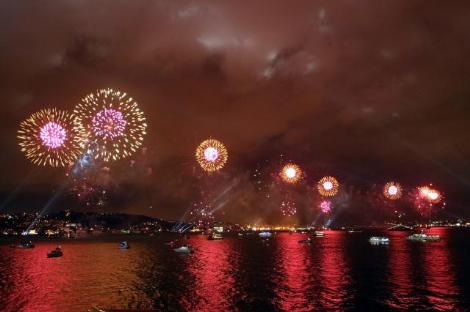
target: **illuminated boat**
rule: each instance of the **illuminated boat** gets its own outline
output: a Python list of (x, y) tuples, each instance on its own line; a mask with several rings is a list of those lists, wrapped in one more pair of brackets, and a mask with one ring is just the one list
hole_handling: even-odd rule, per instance
[(430, 241), (436, 241), (440, 239), (440, 236), (438, 235), (428, 235), (424, 233), (415, 233), (417, 234), (413, 234), (407, 237), (408, 240), (415, 241), (419, 241), (423, 242)]
[(129, 249), (130, 247), (129, 243), (127, 241), (123, 241), (119, 243), (119, 248), (122, 249)]
[(314, 233), (316, 237), (324, 237), (325, 235), (326, 234), (322, 231), (315, 231)]
[(356, 233), (361, 233), (362, 231), (361, 230), (351, 229), (347, 231), (347, 232), (351, 234)]
[(47, 252), (47, 257), (50, 258), (57, 257), (61, 257), (63, 254), (62, 250), (60, 246), (57, 246), (56, 248), (48, 253)]
[(219, 233), (213, 233), (208, 236), (208, 240), (222, 240), (223, 238), (223, 236)]
[(260, 232), (259, 235), (258, 233), (259, 237), (265, 238), (268, 238), (272, 236), (272, 233), (267, 231), (262, 231), (264, 232)]
[(184, 245), (178, 248), (173, 249), (175, 252), (180, 253), (189, 254), (193, 252), (192, 248), (190, 248), (192, 247), (188, 245)]
[(388, 237), (370, 237), (369, 242), (372, 244), (388, 244), (390, 240)]

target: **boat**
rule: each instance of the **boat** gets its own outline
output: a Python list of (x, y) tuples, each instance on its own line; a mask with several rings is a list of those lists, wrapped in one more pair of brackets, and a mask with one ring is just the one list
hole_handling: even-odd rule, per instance
[(388, 237), (376, 237), (374, 236), (369, 238), (369, 242), (372, 244), (388, 244), (390, 240)]
[(314, 233), (316, 237), (324, 237), (325, 235), (326, 234), (322, 231), (315, 231)]
[(219, 233), (213, 233), (208, 236), (208, 240), (222, 240), (223, 238), (223, 236)]
[(130, 247), (129, 243), (127, 241), (123, 241), (119, 243), (119, 248), (122, 249), (129, 249)]
[(34, 248), (36, 246), (31, 242), (33, 241), (23, 241), (16, 247), (26, 249)]
[(50, 258), (57, 257), (61, 257), (63, 254), (62, 250), (60, 246), (57, 246), (56, 248), (48, 253), (47, 252), (47, 257)]
[(416, 233), (407, 237), (408, 240), (415, 241), (419, 241), (423, 242), (430, 241), (436, 241), (440, 239), (440, 236), (438, 235), (428, 235), (424, 233)]
[(305, 244), (313, 243), (311, 242), (313, 241), (309, 236), (307, 239), (303, 239), (298, 241), (298, 243)]
[(267, 231), (263, 231), (258, 234), (260, 238), (261, 237), (264, 238), (268, 238), (272, 236), (272, 233)]
[(192, 247), (188, 245), (184, 245), (178, 248), (173, 249), (175, 252), (180, 253), (189, 254), (193, 252), (192, 248), (190, 248)]
[(351, 229), (347, 231), (347, 232), (351, 234), (354, 233), (361, 233), (362, 231), (361, 230)]

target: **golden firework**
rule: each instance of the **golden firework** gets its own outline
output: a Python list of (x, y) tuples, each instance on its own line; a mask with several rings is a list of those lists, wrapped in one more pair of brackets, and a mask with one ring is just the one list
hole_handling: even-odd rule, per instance
[(300, 179), (302, 174), (302, 172), (300, 168), (297, 164), (293, 163), (289, 163), (284, 166), (279, 174), (283, 181), (287, 183), (293, 184), (297, 183)]
[(81, 128), (77, 121), (76, 117), (64, 111), (53, 108), (48, 109), (43, 109), (33, 114), (21, 123), (18, 132), (19, 145), (26, 156), (33, 163), (37, 165), (48, 165), (54, 167), (63, 167), (72, 164), (79, 156), (82, 152), (85, 144), (85, 137)]
[(327, 197), (331, 197), (336, 195), (338, 192), (339, 188), (339, 184), (336, 178), (331, 176), (326, 176), (324, 177), (318, 181), (317, 186), (318, 191), (320, 195)]
[(220, 141), (213, 139), (208, 139), (204, 141), (197, 147), (195, 155), (196, 159), (204, 171), (211, 172), (218, 171), (224, 167), (228, 159), (228, 153), (226, 147)]
[(95, 158), (106, 161), (122, 159), (128, 157), (134, 153), (142, 146), (147, 126), (146, 119), (143, 112), (136, 101), (125, 93), (108, 88), (99, 90), (84, 97), (74, 109), (74, 113), (77, 117), (80, 128), (88, 138), (90, 144), (94, 144), (95, 148)]
[(390, 200), (396, 200), (402, 197), (402, 187), (399, 183), (391, 181), (391, 182), (386, 183), (383, 190), (383, 193), (386, 198)]

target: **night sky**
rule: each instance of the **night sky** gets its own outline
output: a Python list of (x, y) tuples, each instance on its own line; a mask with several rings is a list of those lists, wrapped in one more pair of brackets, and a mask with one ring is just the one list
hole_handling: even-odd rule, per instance
[[(110, 87), (130, 93), (145, 111), (149, 126), (144, 149), (131, 158), (109, 165), (103, 179), (110, 196), (104, 211), (122, 211), (169, 218), (181, 218), (191, 203), (204, 196), (212, 198), (220, 218), (239, 222), (280, 221), (276, 174), (282, 161), (296, 161), (307, 174), (295, 191), (298, 200), (299, 220), (309, 220), (315, 200), (311, 186), (323, 175), (336, 175), (343, 186), (339, 201), (346, 217), (364, 216), (368, 193), (392, 178), (408, 188), (431, 182), (446, 194), (449, 215), (470, 216), (470, 146), (468, 142), (470, 127), (470, 4), (466, 1), (195, 1), (0, 1), (0, 70), (1, 210), (40, 211), (56, 191), (62, 194), (52, 209), (81, 208), (66, 187), (66, 169), (38, 168), (28, 162), (19, 149), (16, 137), (19, 122), (44, 106), (71, 110), (82, 97), (98, 89)], [(222, 140), (229, 150), (229, 162), (221, 172), (209, 176), (201, 171), (194, 159), (194, 148), (208, 136)], [(371, 219), (380, 214), (380, 209), (371, 207)]]

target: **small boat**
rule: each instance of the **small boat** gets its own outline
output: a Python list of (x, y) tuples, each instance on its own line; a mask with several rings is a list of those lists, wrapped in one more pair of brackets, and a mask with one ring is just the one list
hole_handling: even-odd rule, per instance
[(271, 232), (263, 231), (258, 234), (260, 236), (258, 237), (267, 238), (268, 238), (272, 236), (272, 233)]
[(389, 239), (388, 237), (377, 237), (373, 236), (375, 237), (370, 237), (369, 242), (372, 244), (388, 244), (390, 240)]
[(243, 233), (239, 232), (238, 235), (239, 237), (243, 237), (245, 235)]
[(363, 231), (359, 230), (351, 229), (347, 231), (347, 232), (351, 234), (354, 233), (360, 233)]
[(408, 240), (415, 241), (419, 241), (423, 242), (430, 241), (436, 241), (440, 239), (440, 236), (438, 235), (428, 235), (424, 233), (416, 233), (407, 237)]
[(315, 231), (314, 233), (316, 237), (324, 237), (325, 235), (326, 234), (322, 231)]
[(308, 244), (312, 243), (313, 240), (309, 237), (307, 239), (303, 239), (298, 241), (298, 243), (304, 244)]
[(50, 258), (57, 257), (61, 257), (63, 254), (62, 250), (60, 246), (57, 246), (56, 248), (48, 253), (47, 252), (47, 257)]
[(192, 247), (188, 245), (184, 245), (178, 248), (173, 249), (175, 252), (180, 253), (189, 254), (193, 252), (192, 248), (190, 248)]
[(16, 247), (26, 249), (34, 248), (36, 246), (31, 242), (33, 241), (23, 241)]
[(119, 243), (119, 248), (122, 249), (129, 249), (130, 247), (129, 243), (127, 241), (123, 241)]
[(208, 236), (208, 240), (222, 240), (223, 238), (223, 236), (219, 233), (213, 233)]

